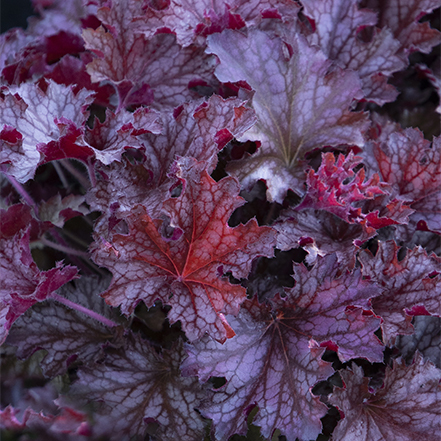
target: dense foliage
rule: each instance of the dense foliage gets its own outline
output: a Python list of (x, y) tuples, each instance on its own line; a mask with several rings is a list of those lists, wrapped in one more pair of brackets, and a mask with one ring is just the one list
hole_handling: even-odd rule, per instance
[(32, 0), (37, 15), (29, 19), (27, 30), (12, 29), (0, 36), (0, 138), (1, 212), (0, 241), (1, 438), (5, 440), (158, 440), (167, 441), (240, 440), (433, 441), (441, 439), (441, 256), (441, 142), (439, 122), (440, 61), (439, 0)]

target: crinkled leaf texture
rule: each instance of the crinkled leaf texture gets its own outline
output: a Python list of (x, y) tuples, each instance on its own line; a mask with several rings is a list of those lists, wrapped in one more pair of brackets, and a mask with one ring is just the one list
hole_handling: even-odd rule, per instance
[(63, 266), (61, 262), (57, 263), (56, 267), (46, 271), (40, 271), (32, 257), (29, 246), (30, 227), (9, 238), (1, 238), (0, 243), (0, 278), (2, 282), (0, 286), (0, 345), (4, 342), (12, 325), (18, 317), (34, 304), (44, 300), (60, 287), (71, 280), (77, 278), (78, 271), (76, 267), (68, 266)]
[(151, 217), (159, 217), (162, 202), (169, 197), (169, 191), (176, 179), (173, 175), (169, 176), (170, 170), (177, 156), (190, 156), (200, 161), (208, 161), (207, 171), (211, 174), (217, 163), (217, 154), (232, 138), (240, 135), (255, 123), (254, 111), (244, 105), (243, 101), (235, 98), (225, 100), (215, 94), (206, 101), (198, 100), (186, 103), (173, 111), (165, 111), (161, 112), (162, 133), (158, 135), (151, 133), (143, 134), (137, 138), (142, 145), (145, 155), (142, 162), (133, 163), (123, 160), (112, 164), (109, 168), (99, 167), (100, 178), (96, 186), (90, 189), (87, 195), (87, 202), (106, 214), (113, 210), (128, 211), (137, 204), (148, 206)]
[(394, 72), (405, 69), (407, 62), (396, 54), (402, 45), (395, 39), (391, 30), (387, 28), (373, 32), (372, 38), (367, 42), (362, 40), (358, 34), (364, 28), (374, 26), (377, 22), (376, 12), (365, 9), (359, 9), (359, 0), (336, 0), (332, 1), (310, 0), (304, 2), (305, 13), (314, 20), (315, 32), (308, 36), (309, 43), (318, 45), (329, 58), (336, 61), (341, 67), (352, 70), (358, 74), (362, 82), (362, 87), (366, 98), (380, 105), (395, 100), (398, 94), (395, 88), (387, 83), (388, 77)]
[(394, 360), (393, 368), (386, 368), (386, 375), (383, 386), (375, 391), (368, 387), (369, 379), (363, 376), (363, 369), (353, 363), (352, 370), (344, 370), (340, 372), (345, 385), (345, 389), (336, 389), (330, 398), (330, 402), (335, 405), (344, 412), (344, 417), (338, 424), (333, 434), (334, 439), (344, 441), (351, 441), (355, 439), (362, 441), (413, 441), (438, 440), (441, 429), (441, 404), (439, 398), (441, 391), (441, 371), (429, 362), (424, 363), (421, 356), (417, 355), (410, 366), (406, 366), (403, 361)]
[(86, 402), (92, 400), (101, 401), (102, 405), (94, 414), (95, 423), (93, 430), (95, 436), (106, 436), (113, 441), (127, 441), (136, 435), (138, 439), (143, 439), (147, 431), (147, 423), (154, 422), (159, 423), (159, 428), (155, 435), (163, 441), (195, 441), (203, 438), (204, 426), (203, 420), (195, 410), (205, 395), (205, 387), (201, 386), (196, 378), (185, 378), (180, 375), (179, 366), (185, 356), (181, 340), (169, 350), (165, 350), (159, 355), (154, 348), (137, 334), (129, 334), (123, 347), (118, 350), (109, 351), (103, 363), (79, 369), (79, 381), (74, 384), (69, 397)]
[[(18, 347), (16, 355), (22, 359), (27, 358), (38, 349), (44, 349), (47, 353), (40, 363), (45, 375), (51, 378), (65, 373), (70, 363), (77, 358), (81, 361), (86, 363), (94, 361), (103, 355), (102, 347), (109, 344), (118, 345), (122, 332), (122, 328), (110, 328), (82, 313), (70, 308), (50, 299), (32, 307), (14, 323), (6, 343)], [(75, 282), (75, 286), (65, 285), (57, 292), (62, 296), (75, 303), (115, 321), (119, 320), (120, 314), (109, 308), (98, 294), (109, 285), (109, 280), (100, 281), (95, 277), (84, 277)]]
[(214, 57), (204, 54), (203, 49), (194, 46), (183, 48), (176, 42), (176, 36), (170, 33), (159, 33), (148, 39), (142, 34), (135, 31), (132, 22), (134, 15), (141, 6), (140, 2), (131, 1), (123, 2), (114, 2), (110, 6), (103, 6), (98, 11), (97, 16), (109, 30), (107, 32), (102, 25), (95, 30), (89, 28), (84, 30), (82, 34), (86, 44), (86, 48), (94, 52), (98, 56), (86, 67), (94, 82), (103, 81), (111, 81), (119, 92), (119, 109), (133, 103), (149, 105), (153, 102), (158, 103), (162, 106), (168, 106), (175, 107), (196, 96), (188, 87), (189, 83), (193, 80), (199, 80), (210, 81), (214, 67)]
[(158, 299), (172, 307), (168, 317), (172, 323), (180, 320), (188, 338), (193, 341), (207, 332), (221, 342), (234, 334), (222, 314), (237, 314), (239, 306), (245, 298), (245, 289), (239, 285), (233, 285), (220, 275), (230, 270), (235, 278), (246, 277), (251, 269), (252, 260), (259, 255), (272, 256), (276, 233), (269, 227), (259, 227), (254, 219), (235, 228), (230, 228), (227, 223), (234, 209), (243, 204), (243, 199), (238, 196), (239, 186), (235, 178), (227, 177), (216, 183), (207, 173), (204, 162), (197, 163), (193, 158), (183, 158), (177, 164), (177, 176), (184, 182), (181, 197), (168, 199), (163, 205), (164, 211), (169, 217), (174, 230), (169, 238), (160, 234), (165, 225), (162, 220), (151, 218), (145, 207), (138, 205), (124, 216), (129, 228), (129, 235), (114, 234), (111, 243), (111, 249), (101, 241), (96, 242), (94, 256), (96, 263), (107, 267), (113, 273), (112, 286), (102, 295), (111, 306), (120, 306), (123, 313), (130, 314), (142, 299), (149, 307)]
[(394, 132), (389, 135), (386, 141), (374, 145), (373, 151), (379, 170), (384, 181), (392, 185), (396, 190), (402, 199), (411, 203), (410, 207), (416, 211), (410, 218), (410, 222), (414, 226), (420, 221), (424, 221), (429, 230), (441, 233), (441, 194), (439, 190), (441, 186), (441, 137), (435, 137), (432, 143), (425, 139), (420, 129), (408, 128), (407, 129)]
[(284, 252), (301, 246), (308, 254), (305, 261), (311, 265), (315, 263), (318, 256), (322, 257), (335, 253), (340, 264), (344, 267), (354, 268), (356, 256), (360, 246), (370, 238), (376, 235), (376, 230), (367, 231), (359, 224), (350, 224), (330, 212), (323, 210), (306, 209), (298, 211), (294, 208), (285, 210), (276, 224), (271, 225), (278, 231), (276, 247)]
[(254, 26), (261, 22), (265, 13), (270, 11), (275, 16), (295, 16), (299, 9), (299, 5), (290, 0), (228, 0), (199, 0), (195, 1), (183, 0), (171, 0), (167, 8), (159, 10), (148, 7), (144, 15), (136, 18), (138, 29), (150, 37), (158, 28), (166, 27), (175, 32), (179, 43), (185, 46), (199, 40), (197, 36), (211, 34), (228, 28), (233, 29), (238, 29), (244, 26)]
[[(399, 260), (398, 256), (399, 248), (393, 240), (379, 243), (378, 251), (374, 257), (369, 250), (364, 250), (359, 254), (363, 275), (378, 283), (383, 288), (381, 294), (372, 300), (372, 305), (374, 312), (382, 317), (383, 341), (387, 343), (399, 334), (412, 334), (413, 330), (411, 319), (412, 315), (427, 314), (441, 315), (441, 259), (434, 254), (429, 255), (422, 247), (416, 247), (412, 250), (408, 250), (404, 258)], [(415, 306), (416, 310), (412, 311)]]
[[(93, 92), (83, 89), (75, 94), (71, 88), (50, 81), (44, 84), (45, 91), (35, 83), (24, 83), (20, 87), (12, 89), (0, 102), (0, 120), (2, 125), (1, 145), (2, 149), (1, 158), (2, 163), (8, 164), (7, 172), (19, 181), (23, 183), (33, 178), (38, 165), (42, 162), (68, 157), (75, 157), (82, 159), (92, 155), (91, 149), (86, 146), (83, 139), (83, 128), (88, 115), (86, 108), (92, 101)], [(11, 144), (10, 134), (5, 141), (6, 136), (3, 131), (10, 128), (15, 129), (16, 144)], [(13, 155), (11, 160), (8, 153), (11, 149)], [(20, 144), (17, 152), (17, 144), (19, 140)], [(40, 153), (44, 155), (42, 160)]]
[(107, 165), (114, 161), (121, 161), (121, 156), (127, 147), (134, 148), (138, 148), (143, 145), (138, 136), (148, 132), (159, 134), (162, 130), (162, 126), (159, 120), (159, 113), (145, 108), (139, 108), (133, 113), (122, 109), (116, 114), (109, 110), (106, 111), (106, 120), (102, 123), (96, 118), (92, 129), (86, 128), (85, 139), (89, 146), (94, 149), (95, 157), (103, 163)]
[(330, 376), (334, 372), (330, 364), (320, 360), (325, 347), (332, 341), (334, 349), (338, 344), (338, 352), (342, 361), (361, 356), (377, 362), (382, 360), (383, 347), (373, 333), (379, 327), (380, 319), (364, 313), (361, 307), (346, 307), (350, 305), (367, 305), (369, 298), (376, 294), (376, 287), (362, 280), (360, 272), (338, 274), (338, 264), (334, 255), (319, 261), (310, 272), (302, 264), (295, 268), (296, 286), (288, 291), (286, 298), (275, 297), (271, 300), (272, 308), (267, 305), (259, 305), (256, 300), (245, 302), (237, 319), (227, 317), (236, 332), (236, 336), (228, 340), (222, 345), (207, 336), (187, 348), (190, 354), (183, 366), (183, 373), (199, 376), (202, 382), (213, 376), (225, 377), (228, 383), (219, 390), (214, 391), (212, 397), (201, 408), (204, 415), (213, 419), (218, 437), (225, 439), (235, 433), (244, 433), (246, 429), (246, 413), (256, 404), (259, 408), (255, 423), (261, 427), (262, 434), (269, 438), (277, 427), (289, 440), (298, 437), (302, 440), (315, 439), (321, 430), (320, 418), (326, 413), (326, 409), (310, 391), (317, 382)]
[(228, 30), (208, 37), (208, 51), (218, 56), (221, 61), (215, 72), (221, 82), (246, 81), (255, 92), (252, 101), (258, 120), (255, 126), (246, 132), (239, 140), (259, 140), (262, 144), (255, 155), (234, 165), (231, 171), (237, 175), (244, 186), (249, 186), (259, 179), (265, 179), (268, 189), (267, 196), (269, 200), (282, 201), (288, 188), (302, 195), (304, 176), (299, 161), (304, 158), (305, 153), (325, 145), (337, 145), (342, 144), (363, 145), (363, 132), (367, 127), (366, 116), (361, 112), (350, 112), (351, 101), (362, 98), (359, 80), (354, 73), (336, 68), (319, 49), (310, 46), (301, 35), (294, 35), (287, 46), (282, 40), (259, 30), (249, 30), (247, 37), (238, 31)]

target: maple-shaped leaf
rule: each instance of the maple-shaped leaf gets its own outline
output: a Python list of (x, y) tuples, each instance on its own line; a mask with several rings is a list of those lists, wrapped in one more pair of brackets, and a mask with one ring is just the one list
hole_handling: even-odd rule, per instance
[(166, 27), (176, 33), (178, 41), (182, 46), (187, 46), (195, 42), (200, 43), (200, 36), (205, 36), (228, 29), (239, 29), (245, 26), (257, 26), (265, 16), (270, 16), (280, 18), (287, 15), (291, 17), (296, 16), (300, 8), (298, 4), (290, 0), (228, 0), (200, 0), (196, 2), (187, 0), (170, 0), (166, 8), (158, 9), (148, 5), (142, 16), (136, 18), (137, 29), (150, 37), (160, 28)]
[(364, 377), (362, 368), (353, 363), (352, 370), (341, 370), (340, 374), (344, 382), (345, 389), (336, 389), (330, 397), (330, 402), (344, 412), (344, 417), (338, 424), (333, 434), (333, 438), (343, 441), (352, 441), (356, 433), (357, 440), (364, 441), (376, 440), (381, 441), (394, 441), (435, 440), (439, 439), (441, 424), (441, 406), (438, 398), (441, 391), (440, 387), (441, 371), (428, 362), (424, 363), (422, 357), (418, 355), (410, 366), (406, 366), (403, 361), (394, 360), (392, 369), (387, 367), (383, 386), (375, 391), (369, 387), (369, 378)]
[(0, 278), (2, 282), (0, 290), (0, 345), (4, 342), (14, 321), (31, 306), (36, 303), (44, 300), (52, 293), (64, 284), (77, 277), (78, 268), (70, 266), (63, 266), (61, 262), (57, 263), (56, 267), (46, 271), (40, 271), (32, 258), (29, 245), (30, 228), (20, 232), (11, 238), (0, 239)]
[(354, 267), (356, 254), (363, 243), (376, 234), (375, 230), (368, 231), (359, 224), (350, 224), (329, 212), (322, 210), (305, 209), (298, 212), (295, 208), (283, 211), (276, 224), (271, 225), (278, 231), (276, 247), (283, 251), (301, 247), (309, 253), (305, 260), (311, 265), (316, 262), (318, 256), (323, 256), (335, 253), (340, 264), (344, 267)]
[(317, 382), (331, 375), (334, 371), (329, 364), (321, 360), (325, 348), (332, 340), (334, 349), (338, 344), (339, 356), (344, 360), (359, 356), (378, 361), (382, 360), (382, 346), (373, 333), (378, 328), (380, 320), (370, 315), (364, 315), (361, 308), (346, 308), (351, 305), (368, 305), (368, 299), (376, 294), (376, 287), (362, 280), (360, 272), (337, 274), (339, 265), (334, 255), (321, 260), (309, 271), (302, 265), (295, 266), (296, 287), (286, 290), (286, 298), (275, 297), (270, 302), (273, 307), (258, 304), (256, 300), (245, 302), (237, 319), (227, 317), (235, 330), (236, 336), (228, 340), (222, 345), (207, 336), (187, 348), (190, 354), (182, 368), (186, 374), (197, 374), (203, 382), (211, 376), (226, 377), (226, 385), (213, 393), (212, 397), (201, 408), (204, 415), (214, 420), (217, 435), (225, 440), (234, 433), (243, 433), (246, 427), (245, 421), (247, 411), (255, 405), (260, 407), (254, 424), (261, 426), (263, 436), (270, 437), (277, 427), (289, 439), (315, 439), (321, 430), (320, 419), (326, 411), (317, 398), (313, 398), (310, 391)]
[(201, 382), (205, 382), (211, 377), (226, 377), (227, 383), (222, 387), (212, 392), (199, 408), (204, 416), (213, 419), (216, 439), (228, 439), (235, 433), (245, 435), (247, 430), (247, 414), (256, 404), (260, 407), (253, 423), (261, 427), (261, 434), (268, 439), (277, 428), (290, 440), (298, 437), (302, 440), (315, 439), (322, 429), (320, 419), (328, 410), (310, 391), (316, 382), (328, 378), (334, 372), (330, 364), (321, 360), (324, 350), (315, 342), (302, 335), (272, 316), (269, 308), (262, 305), (253, 305), (247, 300), (238, 317), (227, 317), (237, 333), (234, 337), (221, 344), (206, 336), (192, 345), (186, 345), (189, 356), (182, 365), (183, 375), (198, 375)]
[(402, 56), (407, 58), (408, 54), (415, 51), (427, 53), (431, 51), (432, 47), (440, 43), (441, 39), (441, 34), (438, 30), (431, 28), (428, 21), (421, 23), (420, 20), (425, 14), (430, 13), (435, 9), (440, 7), (440, 0), (368, 0), (364, 2), (367, 7), (374, 10), (378, 15), (378, 26), (388, 28), (393, 31), (394, 37), (402, 44), (398, 51)]
[(198, 163), (192, 158), (184, 158), (176, 164), (178, 176), (183, 181), (183, 189), (179, 198), (171, 198), (164, 202), (163, 210), (168, 215), (175, 230), (172, 239), (160, 235), (164, 220), (152, 219), (145, 208), (140, 204), (124, 215), (129, 231), (127, 235), (114, 234), (109, 246), (97, 241), (93, 254), (96, 263), (107, 267), (113, 273), (112, 286), (102, 295), (111, 306), (120, 306), (123, 313), (130, 314), (142, 299), (149, 307), (158, 299), (172, 307), (168, 317), (172, 323), (180, 320), (188, 338), (193, 341), (207, 332), (215, 338), (222, 341), (233, 333), (222, 314), (237, 314), (239, 306), (245, 298), (245, 289), (238, 285), (232, 285), (220, 275), (230, 270), (235, 278), (246, 277), (251, 269), (252, 260), (259, 255), (272, 257), (275, 233), (270, 227), (259, 227), (254, 219), (233, 229), (228, 226), (228, 220), (235, 208), (243, 204), (243, 199), (238, 196), (239, 186), (235, 178), (227, 177), (216, 183), (208, 174), (203, 162)]
[(95, 157), (104, 164), (107, 165), (114, 161), (120, 161), (125, 148), (140, 148), (143, 144), (138, 136), (148, 132), (159, 134), (162, 129), (158, 113), (145, 108), (140, 108), (132, 113), (122, 109), (116, 114), (109, 110), (106, 111), (106, 119), (102, 123), (95, 117), (93, 129), (86, 128), (85, 139), (89, 146), (94, 148)]
[[(76, 94), (73, 93), (72, 89), (50, 81), (45, 85), (46, 91), (33, 83), (26, 83), (6, 94), (4, 98), (0, 98), (0, 121), (4, 124), (2, 133), (6, 127), (15, 129), (15, 138), (20, 141), (20, 150), (12, 148), (13, 162), (8, 169), (8, 173), (22, 183), (34, 177), (37, 166), (41, 163), (66, 157), (87, 157), (92, 153), (90, 148), (86, 147), (82, 138), (82, 130), (88, 115), (85, 108), (92, 102), (92, 92), (83, 89)], [(7, 155), (9, 143), (3, 143), (4, 138), (2, 134), (2, 161), (3, 163), (3, 155)], [(40, 153), (44, 155), (42, 161)]]
[[(71, 309), (51, 298), (32, 307), (16, 321), (9, 334), (7, 344), (18, 347), (16, 355), (21, 359), (27, 358), (39, 349), (44, 349), (47, 353), (40, 363), (45, 375), (51, 378), (65, 373), (70, 363), (77, 358), (83, 362), (91, 362), (102, 356), (102, 348), (104, 344), (117, 345), (121, 332), (121, 328), (112, 328), (76, 310)], [(65, 285), (58, 291), (59, 295), (102, 316), (114, 321), (120, 321), (119, 314), (108, 307), (98, 294), (109, 285), (109, 280), (102, 281), (92, 277), (84, 277), (75, 282), (75, 286)]]
[(359, 254), (359, 259), (362, 265), (364, 275), (382, 286), (382, 294), (372, 299), (372, 307), (375, 313), (382, 317), (383, 341), (388, 342), (399, 334), (412, 334), (413, 328), (410, 322), (413, 315), (428, 314), (441, 315), (441, 260), (435, 255), (427, 255), (426, 251), (420, 247), (416, 247), (412, 250), (408, 251), (404, 258), (399, 260), (398, 255), (399, 248), (394, 241), (379, 242), (379, 247), (375, 257), (368, 250), (364, 250)]
[(163, 111), (161, 115), (163, 130), (159, 135), (148, 133), (136, 137), (142, 145), (143, 157), (134, 164), (123, 159), (121, 163), (114, 163), (109, 167), (99, 167), (98, 172), (100, 176), (95, 187), (91, 188), (87, 195), (87, 202), (105, 213), (129, 210), (137, 204), (142, 204), (149, 208), (150, 217), (159, 217), (162, 202), (170, 196), (169, 191), (171, 186), (175, 184), (176, 179), (169, 176), (170, 169), (177, 156), (190, 156), (209, 163), (207, 170), (211, 174), (217, 163), (217, 154), (233, 137), (238, 136), (248, 129), (256, 121), (253, 110), (244, 106), (243, 101), (234, 98), (225, 100), (218, 96), (212, 96), (206, 102), (201, 100), (185, 103), (173, 112)]
[(395, 188), (401, 199), (411, 202), (410, 207), (416, 211), (409, 219), (415, 225), (420, 221), (425, 221), (427, 229), (441, 233), (441, 223), (440, 216), (441, 196), (439, 190), (441, 183), (441, 175), (439, 171), (441, 167), (441, 137), (434, 138), (433, 142), (426, 140), (420, 130), (412, 128), (394, 132), (389, 135), (386, 141), (374, 144), (373, 151), (379, 170), (384, 181), (390, 184)]
[(419, 351), (425, 360), (429, 360), (441, 370), (441, 335), (440, 331), (441, 327), (441, 317), (437, 317), (424, 315), (415, 316), (413, 320), (414, 332), (412, 335), (402, 335), (397, 338), (395, 346), (401, 351), (402, 358), (410, 363), (415, 355), (416, 351)]
[(393, 86), (387, 84), (388, 77), (393, 73), (406, 67), (406, 61), (396, 55), (401, 46), (399, 41), (394, 38), (392, 32), (387, 28), (373, 32), (373, 36), (370, 41), (366, 42), (361, 39), (358, 34), (361, 29), (374, 26), (377, 22), (377, 17), (375, 12), (365, 9), (359, 9), (358, 0), (342, 0), (325, 2), (317, 0), (304, 2), (305, 14), (314, 20), (315, 32), (308, 36), (309, 43), (318, 45), (329, 58), (336, 61), (342, 67), (357, 72), (361, 80), (364, 94), (367, 99), (380, 105), (395, 100), (398, 94)]
[(259, 179), (265, 179), (268, 189), (267, 194), (268, 200), (282, 202), (288, 188), (302, 195), (303, 173), (298, 176), (299, 163), (307, 152), (328, 145), (350, 144), (363, 145), (363, 131), (368, 127), (364, 113), (349, 111), (352, 101), (362, 97), (359, 80), (354, 73), (331, 67), (331, 63), (319, 49), (310, 46), (301, 35), (294, 35), (287, 46), (280, 38), (271, 38), (269, 34), (259, 30), (250, 30), (247, 37), (238, 31), (227, 30), (219, 34), (208, 36), (208, 52), (219, 56), (220, 63), (215, 72), (218, 79), (223, 82), (246, 81), (255, 92), (252, 101), (258, 120), (255, 126), (246, 132), (239, 140), (259, 140), (262, 145), (254, 155), (234, 165), (230, 170), (239, 177), (243, 186), (249, 186)]
[(87, 69), (94, 82), (103, 81), (111, 81), (115, 86), (119, 95), (119, 108), (125, 107), (133, 103), (150, 105), (153, 101), (162, 105), (175, 107), (190, 99), (195, 97), (188, 86), (191, 81), (197, 80), (210, 82), (215, 62), (214, 58), (204, 53), (203, 48), (193, 47), (182, 48), (176, 41), (176, 36), (170, 33), (159, 33), (148, 39), (141, 33), (136, 32), (132, 23), (134, 17), (141, 14), (141, 2), (133, 0), (122, 2), (113, 2), (111, 6), (103, 6), (97, 11), (97, 16), (108, 29), (107, 32), (102, 25), (95, 30), (89, 28), (83, 31), (86, 48), (94, 52), (98, 56), (88, 65)]
[(180, 375), (179, 367), (185, 354), (181, 340), (169, 350), (165, 350), (160, 354), (145, 340), (136, 335), (129, 334), (123, 348), (109, 352), (103, 362), (90, 367), (82, 367), (78, 373), (79, 381), (75, 383), (70, 393), (72, 397), (83, 401), (98, 400), (103, 403), (94, 415), (95, 424), (93, 428), (94, 435), (105, 435), (111, 440), (132, 439), (133, 435), (143, 440), (147, 430), (147, 423), (155, 422), (160, 425), (155, 435), (161, 440), (172, 441), (179, 439), (185, 441), (193, 441), (203, 438), (204, 424), (202, 419), (195, 409), (205, 395), (205, 388), (201, 386), (196, 378), (185, 378)]

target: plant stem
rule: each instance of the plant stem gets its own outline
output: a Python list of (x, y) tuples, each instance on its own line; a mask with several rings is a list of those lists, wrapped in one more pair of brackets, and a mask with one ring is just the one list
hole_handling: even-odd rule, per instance
[(53, 293), (50, 297), (68, 307), (83, 313), (109, 327), (114, 327), (119, 326), (115, 322), (81, 305), (79, 305), (55, 293)]
[(86, 252), (78, 250), (76, 250), (67, 246), (61, 245), (53, 242), (43, 237), (41, 237), (41, 241), (44, 245), (49, 247), (66, 253), (67, 254), (83, 257), (88, 259), (90, 255)]
[(61, 165), (73, 176), (74, 176), (83, 187), (86, 191), (89, 187), (89, 182), (86, 177), (69, 162), (69, 160), (63, 159), (65, 160), (60, 160)]

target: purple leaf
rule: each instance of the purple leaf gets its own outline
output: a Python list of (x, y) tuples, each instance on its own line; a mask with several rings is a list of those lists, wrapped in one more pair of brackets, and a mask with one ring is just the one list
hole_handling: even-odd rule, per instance
[(71, 280), (77, 278), (77, 267), (63, 266), (61, 262), (57, 263), (56, 267), (46, 271), (40, 271), (32, 258), (29, 247), (30, 228), (25, 231), (19, 232), (13, 237), (0, 240), (0, 278), (2, 282), (0, 290), (0, 345), (4, 342), (13, 323), (19, 317), (31, 306), (46, 299), (52, 293), (60, 287)]
[(421, 357), (417, 356), (412, 365), (406, 367), (403, 361), (394, 361), (392, 369), (386, 367), (386, 375), (383, 386), (379, 389), (374, 391), (368, 387), (369, 378), (363, 377), (363, 369), (353, 364), (352, 370), (344, 370), (340, 372), (345, 385), (345, 389), (336, 389), (330, 398), (330, 402), (335, 405), (344, 412), (344, 417), (339, 423), (333, 434), (333, 438), (343, 441), (353, 441), (355, 433), (359, 441), (369, 441), (375, 439), (393, 441), (407, 441), (437, 439), (439, 436), (441, 409), (437, 396), (441, 393), (440, 384), (441, 375), (439, 370), (430, 363), (424, 363)]
[(147, 423), (154, 422), (160, 424), (156, 434), (161, 440), (172, 441), (179, 439), (183, 441), (194, 441), (203, 437), (204, 425), (202, 418), (195, 410), (205, 395), (205, 388), (194, 378), (181, 377), (179, 367), (185, 354), (180, 341), (169, 350), (158, 354), (150, 344), (136, 335), (129, 334), (123, 348), (109, 352), (103, 363), (83, 368), (79, 371), (79, 381), (75, 383), (70, 395), (85, 402), (92, 400), (100, 400), (103, 404), (94, 415), (94, 436), (105, 436), (111, 440), (119, 440), (125, 436), (134, 436), (145, 437), (147, 430)]
[[(53, 300), (48, 300), (32, 307), (16, 321), (9, 334), (7, 344), (18, 347), (16, 355), (22, 359), (27, 358), (38, 349), (43, 349), (48, 353), (40, 363), (45, 375), (51, 378), (65, 373), (70, 362), (78, 357), (84, 363), (94, 361), (103, 355), (102, 346), (108, 342), (112, 345), (117, 345), (121, 336), (121, 329), (112, 329), (93, 319), (77, 311), (71, 309)], [(84, 277), (75, 282), (76, 286), (66, 285), (59, 290), (59, 294), (76, 303), (113, 320), (119, 320), (119, 314), (111, 310), (97, 294), (109, 285), (109, 280), (102, 282), (96, 278)]]
[(374, 312), (382, 317), (383, 341), (387, 343), (399, 334), (410, 334), (414, 331), (411, 322), (411, 315), (419, 315), (418, 312), (411, 313), (412, 307), (421, 306), (430, 314), (441, 315), (441, 286), (440, 282), (441, 260), (435, 254), (428, 255), (425, 250), (420, 247), (416, 247), (408, 252), (403, 259), (399, 260), (398, 255), (399, 248), (394, 241), (379, 242), (379, 247), (375, 257), (367, 250), (363, 250), (359, 257), (363, 270), (363, 275), (378, 283), (383, 288), (381, 294), (372, 300), (372, 305)]
[(367, 127), (367, 122), (364, 114), (349, 111), (352, 101), (362, 97), (358, 77), (351, 72), (331, 67), (331, 63), (318, 48), (310, 47), (303, 37), (296, 34), (286, 45), (280, 38), (271, 38), (269, 34), (256, 30), (249, 30), (248, 37), (237, 31), (228, 30), (208, 37), (208, 51), (218, 56), (221, 64), (216, 68), (216, 75), (221, 82), (246, 81), (255, 92), (252, 102), (259, 122), (240, 139), (259, 140), (263, 144), (254, 156), (237, 164), (234, 169), (243, 186), (248, 186), (251, 180), (262, 178), (266, 180), (269, 200), (282, 201), (288, 188), (303, 194), (302, 181), (295, 172), (300, 166), (299, 162), (307, 152), (325, 145), (352, 144), (363, 145), (362, 133)]

